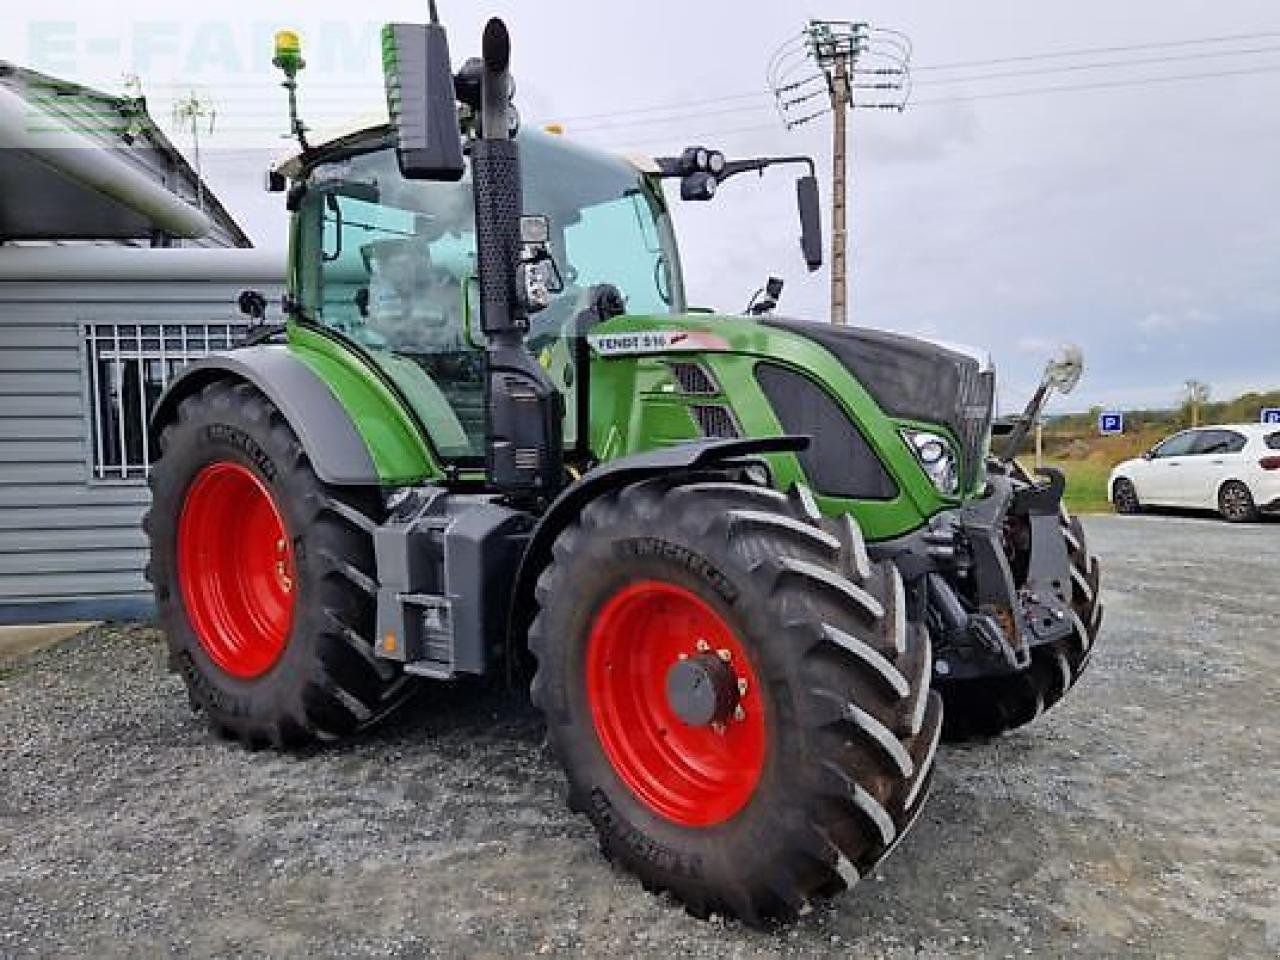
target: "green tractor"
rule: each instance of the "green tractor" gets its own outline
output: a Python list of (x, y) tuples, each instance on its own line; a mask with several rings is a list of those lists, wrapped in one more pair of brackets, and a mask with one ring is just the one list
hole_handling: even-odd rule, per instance
[[(902, 839), (926, 802), (938, 742), (945, 732), (986, 737), (1025, 724), (1078, 680), (1099, 627), (1098, 570), (1079, 525), (1061, 509), (1062, 477), (1031, 478), (1009, 457), (990, 456), (994, 377), (979, 355), (882, 332), (775, 317), (771, 285), (744, 317), (687, 305), (664, 179), (679, 179), (681, 197), (706, 201), (728, 177), (785, 163), (810, 164), (798, 187), (805, 260), (822, 261), (813, 165), (805, 157), (731, 161), (705, 148), (627, 162), (556, 137), (520, 132), (510, 93), (510, 42), (501, 21), (489, 23), (482, 54), (454, 73), (442, 26), (391, 24), (383, 34), (391, 124), (304, 149), (270, 177), (292, 213), (289, 290), (283, 327), (263, 325), (247, 344), (190, 366), (161, 399), (152, 422), (161, 452), (152, 472), (150, 576), (173, 665), (217, 733), (256, 749), (339, 739), (375, 724), (414, 692), (466, 677), (526, 678), (567, 778), (569, 806), (591, 818), (604, 853), (700, 915), (733, 915), (755, 924), (787, 920), (865, 875)], [(1035, 416), (1052, 386), (1068, 388), (1079, 373), (1078, 358), (1054, 367), (1015, 433)], [(286, 36), (277, 57), (292, 95), (302, 57)], [(263, 298), (247, 292), (241, 306), (262, 316)]]

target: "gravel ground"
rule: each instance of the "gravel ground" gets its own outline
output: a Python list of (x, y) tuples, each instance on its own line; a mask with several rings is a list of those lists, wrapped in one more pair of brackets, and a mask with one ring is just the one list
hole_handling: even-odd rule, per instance
[(1280, 952), (1280, 738), (1276, 737), (1280, 635), (1274, 629), (1280, 526), (1237, 527), (1186, 518), (1099, 518), (1086, 525), (1105, 566), (1107, 621), (1093, 666), (1067, 702), (1028, 729), (984, 745), (942, 750), (933, 796), (916, 829), (875, 877), (781, 933), (763, 934), (720, 922), (700, 923), (607, 865), (597, 854), (589, 827), (561, 804), (561, 776), (543, 752), (541, 723), (520, 698), (473, 688), (431, 690), (386, 727), (350, 744), (304, 757), (252, 754), (212, 739), (190, 713), (179, 681), (165, 672), (157, 635), (141, 628), (101, 628), (0, 673), (0, 957), (153, 955), (322, 956), (858, 957), (875, 958), (1066, 956), (1276, 957)]

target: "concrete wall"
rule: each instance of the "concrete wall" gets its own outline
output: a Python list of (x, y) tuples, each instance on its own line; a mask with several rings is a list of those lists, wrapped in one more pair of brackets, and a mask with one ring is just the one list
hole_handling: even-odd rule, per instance
[[(149, 498), (141, 468), (122, 478), (96, 468), (90, 349), (85, 334), (90, 325), (166, 325), (172, 344), (182, 324), (240, 324), (243, 320), (234, 305), (241, 289), (261, 289), (274, 306), (282, 293), (283, 257), (254, 251), (113, 249), (44, 251), (0, 249), (0, 623), (71, 619), (134, 618), (150, 614), (150, 592), (142, 574), (147, 552), (139, 523)], [(203, 353), (203, 342), (191, 342), (190, 355)]]

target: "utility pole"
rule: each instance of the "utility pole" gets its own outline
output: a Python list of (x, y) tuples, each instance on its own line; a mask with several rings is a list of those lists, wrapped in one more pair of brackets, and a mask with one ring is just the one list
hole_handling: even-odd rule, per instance
[(1211, 393), (1210, 386), (1205, 382), (1195, 379), (1185, 381), (1185, 401), (1189, 408), (1191, 427), (1199, 426), (1201, 405), (1208, 403)]
[(848, 316), (847, 245), (847, 148), (848, 107), (850, 90), (848, 70), (844, 61), (840, 60), (835, 67), (831, 87), (831, 98), (833, 117), (832, 233), (830, 319), (833, 324), (846, 325)]
[[(910, 44), (905, 35), (861, 22), (811, 20), (800, 34), (783, 44), (770, 60), (769, 79), (783, 122), (789, 130), (829, 113), (833, 115), (831, 269), (830, 322), (841, 325), (848, 323), (850, 292), (848, 261), (849, 163), (850, 111), (854, 109), (904, 109), (909, 98)], [(822, 97), (828, 102), (818, 107), (810, 102)]]

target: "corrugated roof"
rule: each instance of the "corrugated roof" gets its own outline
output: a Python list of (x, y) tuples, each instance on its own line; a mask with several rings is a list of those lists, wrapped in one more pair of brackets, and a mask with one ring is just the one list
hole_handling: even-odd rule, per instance
[[(201, 182), (195, 171), (148, 114), (145, 98), (117, 96), (0, 61), (0, 94), (7, 96), (9, 122), (0, 131), (0, 238), (11, 240), (150, 240), (155, 232), (172, 236), (190, 231), (189, 219), (175, 203), (194, 209)], [(209, 225), (203, 245), (249, 247), (253, 243), (207, 185), (203, 191), (204, 215)]]

